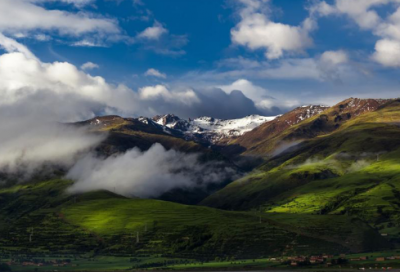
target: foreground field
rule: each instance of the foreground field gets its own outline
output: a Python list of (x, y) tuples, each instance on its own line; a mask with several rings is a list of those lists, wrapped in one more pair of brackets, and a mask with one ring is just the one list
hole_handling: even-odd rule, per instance
[[(157, 200), (129, 199), (104, 191), (89, 193), (77, 196), (67, 194), (66, 189), (72, 184), (68, 180), (50, 180), (26, 185), (20, 185), (0, 190), (1, 220), (7, 223), (0, 227), (0, 253), (4, 255), (10, 254), (15, 255), (38, 256), (45, 254), (84, 254), (91, 252), (95, 256), (99, 255), (118, 256), (151, 256), (160, 255), (170, 258), (179, 258), (209, 261), (216, 258), (227, 259), (271, 257), (280, 255), (315, 254), (327, 253), (335, 254), (376, 250), (382, 248), (390, 248), (390, 244), (374, 230), (361, 221), (348, 216), (340, 215), (311, 216), (306, 217), (295, 214), (272, 214), (256, 212), (238, 212), (226, 211), (205, 207), (185, 205)], [(365, 237), (374, 242), (367, 243)]]

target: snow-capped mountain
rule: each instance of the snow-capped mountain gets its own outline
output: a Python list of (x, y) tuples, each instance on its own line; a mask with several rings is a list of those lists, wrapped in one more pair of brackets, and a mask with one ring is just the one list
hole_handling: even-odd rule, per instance
[(181, 131), (187, 139), (204, 142), (208, 142), (214, 144), (224, 139), (226, 139), (238, 137), (249, 131), (250, 131), (264, 123), (274, 120), (276, 116), (269, 117), (256, 115), (247, 116), (243, 118), (226, 120), (209, 117), (201, 117), (194, 119), (185, 120), (171, 114), (160, 116), (156, 116), (152, 119), (158, 124), (175, 130)]

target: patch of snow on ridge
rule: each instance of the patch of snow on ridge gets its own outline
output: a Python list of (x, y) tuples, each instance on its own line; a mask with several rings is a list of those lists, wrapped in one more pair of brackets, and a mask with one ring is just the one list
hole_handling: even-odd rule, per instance
[(207, 131), (213, 131), (217, 133), (222, 134), (226, 136), (240, 136), (249, 131), (250, 131), (264, 123), (274, 120), (277, 116), (269, 117), (262, 116), (256, 115), (251, 115), (243, 118), (226, 120), (225, 120), (208, 117), (203, 117), (197, 118), (190, 122), (193, 128), (199, 127)]
[(168, 115), (154, 117), (153, 120), (158, 124), (173, 129), (181, 131), (187, 139), (211, 143), (214, 143), (225, 138), (238, 137), (249, 131), (254, 129), (264, 123), (274, 120), (277, 116), (267, 117), (266, 116), (254, 115), (247, 116), (243, 118), (224, 120), (205, 116), (194, 119), (185, 120), (171, 114), (166, 114)]

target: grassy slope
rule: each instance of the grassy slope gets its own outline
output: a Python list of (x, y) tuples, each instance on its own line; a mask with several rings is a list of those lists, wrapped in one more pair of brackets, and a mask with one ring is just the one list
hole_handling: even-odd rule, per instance
[[(399, 218), (400, 206), (399, 196), (400, 178), (400, 128), (397, 122), (400, 120), (400, 109), (399, 102), (395, 101), (377, 111), (362, 115), (343, 124), (341, 128), (333, 133), (315, 138), (301, 145), (299, 149), (271, 160), (248, 176), (229, 185), (225, 188), (206, 199), (203, 204), (210, 206), (228, 209), (251, 209), (263, 205), (264, 209), (269, 213), (324, 214), (344, 214), (361, 218), (382, 232), (391, 234), (390, 238), (399, 239), (400, 222)], [(312, 123), (312, 119), (306, 121)]]
[[(364, 245), (360, 237), (367, 235), (372, 237), (376, 236), (365, 224), (343, 217), (323, 217), (316, 226), (311, 222), (313, 218), (309, 216), (308, 225), (302, 229), (294, 228), (291, 220), (301, 219), (288, 216), (284, 220), (264, 213), (260, 224), (259, 214), (251, 212), (230, 212), (205, 207), (191, 206), (155, 200), (131, 199), (123, 198), (108, 192), (94, 192), (76, 197), (65, 194), (64, 189), (70, 185), (69, 181), (53, 180), (26, 186), (26, 185), (0, 190), (1, 207), (0, 218), (2, 222), (8, 222), (0, 230), (0, 252), (21, 252), (41, 254), (45, 253), (58, 254), (93, 252), (97, 254), (130, 254), (152, 256), (156, 254), (166, 254), (173, 257), (213, 259), (217, 256), (243, 258), (250, 258), (300, 253), (313, 254), (324, 252), (338, 253), (347, 252), (358, 252), (371, 249), (368, 245)], [(325, 226), (326, 232), (317, 233), (314, 228), (318, 225)], [(28, 238), (33, 227), (34, 234), (31, 243)], [(136, 243), (137, 231), (141, 240)], [(336, 222), (334, 228), (330, 228), (332, 221)], [(378, 244), (382, 242), (377, 236)]]

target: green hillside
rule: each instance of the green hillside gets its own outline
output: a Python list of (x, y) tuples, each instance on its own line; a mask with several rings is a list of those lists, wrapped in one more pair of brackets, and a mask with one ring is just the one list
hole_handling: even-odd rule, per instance
[(393, 242), (398, 242), (400, 237), (400, 220), (399, 216), (400, 208), (400, 127), (397, 122), (400, 118), (400, 109), (398, 101), (394, 101), (375, 111), (361, 115), (345, 123), (337, 130), (329, 134), (316, 137), (301, 144), (295, 150), (273, 158), (247, 176), (230, 184), (225, 188), (204, 200), (202, 204), (219, 208), (245, 210), (258, 209), (261, 205), (264, 212), (269, 213), (329, 215), (342, 215), (360, 219), (366, 222)]

